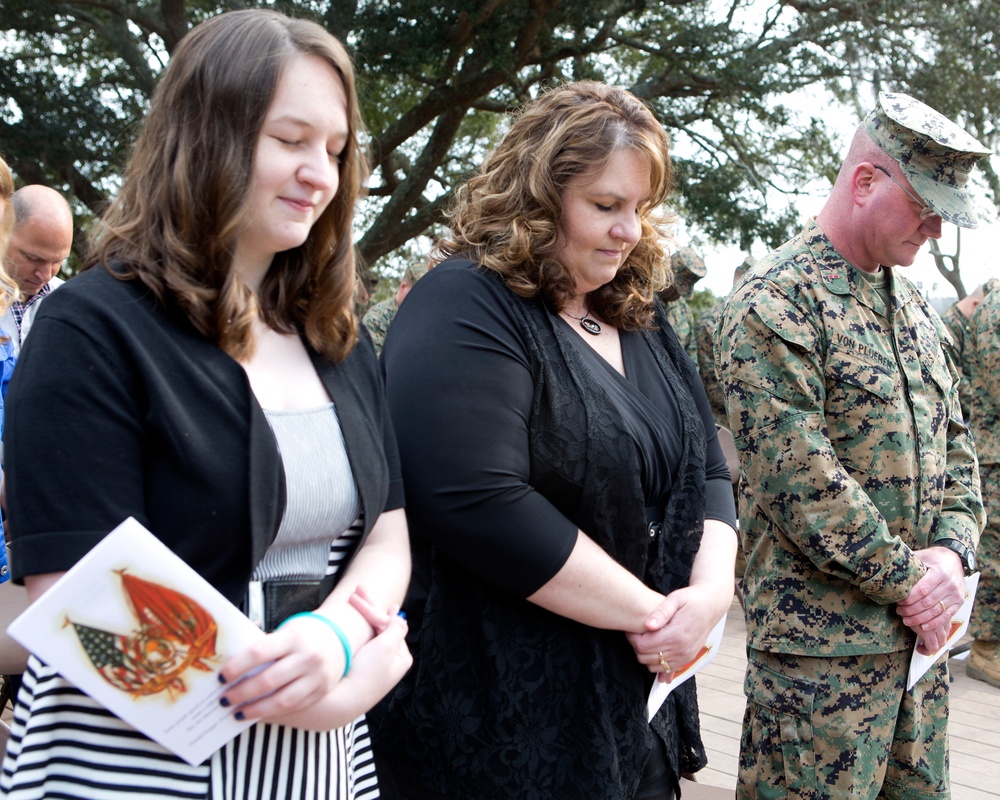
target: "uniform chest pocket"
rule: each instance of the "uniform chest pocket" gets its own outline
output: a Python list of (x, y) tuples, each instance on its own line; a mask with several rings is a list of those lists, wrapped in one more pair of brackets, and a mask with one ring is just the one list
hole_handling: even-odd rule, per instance
[(825, 411), (828, 433), (837, 457), (851, 471), (868, 472), (888, 433), (893, 427), (897, 413), (896, 402), (898, 395), (898, 374), (878, 364), (873, 363), (856, 354), (842, 351), (834, 351), (829, 355), (826, 371), (827, 377)]

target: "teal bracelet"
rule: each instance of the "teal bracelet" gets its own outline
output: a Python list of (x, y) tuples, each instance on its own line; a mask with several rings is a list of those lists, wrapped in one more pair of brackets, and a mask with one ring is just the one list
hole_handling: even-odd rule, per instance
[(342, 644), (345, 656), (345, 666), (342, 678), (346, 677), (350, 668), (352, 660), (352, 655), (350, 643), (346, 635), (340, 627), (329, 618), (315, 612), (301, 612), (286, 618), (283, 622), (279, 624), (277, 629), (279, 629), (290, 621), (297, 618), (314, 618), (322, 621), (327, 624), (336, 635)]

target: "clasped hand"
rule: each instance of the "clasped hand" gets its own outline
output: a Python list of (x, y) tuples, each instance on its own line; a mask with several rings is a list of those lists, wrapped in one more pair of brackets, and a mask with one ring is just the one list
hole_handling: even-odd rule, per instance
[(950, 550), (940, 547), (932, 547), (912, 553), (927, 566), (927, 571), (904, 600), (897, 603), (896, 609), (904, 624), (916, 633), (918, 640), (917, 651), (925, 655), (932, 655), (944, 646), (950, 633), (952, 621), (964, 601), (965, 591), (963, 571), (958, 556)]
[(348, 601), (372, 628), (374, 635), (353, 653), (350, 671), (344, 676), (345, 656), (343, 647), (333, 632), (322, 621), (305, 617), (294, 619), (230, 659), (222, 667), (219, 679), (230, 686), (220, 702), (232, 708), (237, 718), (263, 720), (309, 730), (331, 730), (347, 724), (372, 707), (399, 681), (413, 663), (405, 639), (407, 624), (395, 609), (381, 610), (374, 608), (361, 587)]
[(729, 602), (720, 608), (719, 593), (708, 586), (690, 586), (670, 592), (646, 619), (644, 632), (625, 633), (639, 661), (656, 674), (659, 682), (669, 682), (695, 660), (713, 628), (728, 608)]

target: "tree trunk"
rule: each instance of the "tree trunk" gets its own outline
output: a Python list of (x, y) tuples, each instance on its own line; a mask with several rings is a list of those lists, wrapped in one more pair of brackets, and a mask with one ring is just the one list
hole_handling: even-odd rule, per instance
[[(937, 240), (929, 239), (930, 249), (937, 268), (940, 273), (954, 289), (959, 300), (963, 299), (967, 294), (960, 272), (961, 229), (959, 227), (957, 237), (955, 253), (951, 255), (943, 254)], [(947, 266), (950, 261), (951, 267)]]

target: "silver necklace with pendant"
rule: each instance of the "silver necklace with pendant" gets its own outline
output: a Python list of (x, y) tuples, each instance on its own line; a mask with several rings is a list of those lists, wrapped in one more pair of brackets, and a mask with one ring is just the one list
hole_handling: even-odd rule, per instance
[(588, 333), (595, 336), (599, 335), (602, 331), (601, 325), (595, 320), (589, 316), (589, 309), (585, 309), (583, 317), (577, 317), (564, 310), (565, 315), (579, 322), (580, 326)]

